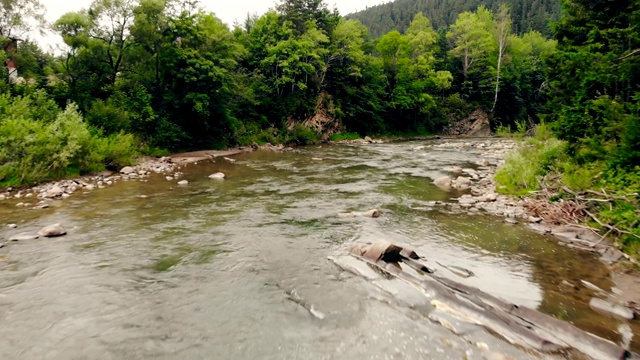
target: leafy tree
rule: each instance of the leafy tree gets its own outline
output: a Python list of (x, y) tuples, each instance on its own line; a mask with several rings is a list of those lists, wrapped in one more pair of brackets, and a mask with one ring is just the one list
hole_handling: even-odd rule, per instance
[(2, 0), (0, 3), (0, 37), (11, 38), (21, 38), (35, 28), (45, 29), (46, 23), (44, 16), (44, 6), (37, 0)]

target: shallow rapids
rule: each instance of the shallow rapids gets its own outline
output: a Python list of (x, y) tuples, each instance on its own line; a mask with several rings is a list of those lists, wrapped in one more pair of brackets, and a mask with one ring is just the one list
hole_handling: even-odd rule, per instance
[[(16, 201), (0, 201), (0, 239), (55, 223), (62, 223), (69, 233), (66, 237), (17, 242), (0, 249), (0, 359), (479, 359), (492, 351), (518, 358), (533, 356), (486, 333), (470, 340), (420, 315), (420, 302), (412, 300), (415, 294), (401, 288), (383, 289), (336, 267), (327, 257), (343, 254), (353, 241), (370, 242), (380, 239), (411, 245), (440, 274), (512, 302), (540, 310), (614, 342), (629, 341), (628, 324), (593, 313), (587, 304), (594, 293), (578, 285), (582, 279), (608, 291), (613, 287), (606, 269), (593, 255), (575, 252), (521, 226), (506, 225), (501, 218), (478, 215), (453, 215), (429, 209), (431, 201), (446, 201), (456, 195), (437, 189), (432, 180), (447, 174), (446, 166), (477, 168), (476, 162), (485, 158), (492, 167), (498, 162), (495, 153), (479, 147), (449, 148), (431, 146), (437, 142), (418, 141), (360, 146), (313, 146), (292, 152), (258, 151), (236, 155), (234, 163), (221, 158), (192, 164), (180, 170), (190, 185), (180, 186), (156, 174), (146, 181), (125, 181), (106, 188), (78, 194), (40, 210), (15, 207)], [(382, 210), (381, 218), (339, 218), (337, 214), (375, 208)], [(207, 178), (218, 171), (227, 174), (225, 181)], [(461, 276), (451, 269), (468, 269), (474, 276)], [(9, 223), (18, 223), (18, 229), (7, 229)], [(631, 330), (639, 333), (634, 321)]]

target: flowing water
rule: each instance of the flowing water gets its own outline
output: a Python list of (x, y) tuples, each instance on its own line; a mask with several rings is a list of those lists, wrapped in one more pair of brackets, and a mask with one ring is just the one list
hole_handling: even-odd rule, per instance
[[(451, 195), (436, 188), (431, 179), (444, 175), (443, 168), (454, 164), (468, 167), (487, 154), (470, 147), (463, 151), (430, 147), (431, 142), (421, 141), (362, 146), (322, 146), (281, 153), (261, 151), (237, 155), (235, 164), (219, 158), (183, 168), (189, 186), (179, 186), (157, 174), (145, 182), (127, 181), (88, 193), (76, 194), (46, 210), (17, 209), (12, 201), (0, 202), (0, 239), (60, 221), (70, 233), (65, 237), (13, 243), (0, 251), (0, 359), (386, 359), (466, 358), (470, 353), (463, 340), (423, 318), (414, 317), (409, 308), (380, 300), (368, 282), (338, 269), (327, 257), (345, 253), (350, 242), (382, 239), (413, 245), (432, 265), (436, 262), (470, 268), (476, 276), (458, 280), (524, 306), (533, 307), (619, 343), (618, 322), (595, 314), (585, 305), (592, 293), (577, 284), (584, 279), (608, 291), (612, 286), (605, 267), (593, 256), (574, 252), (520, 226), (505, 225), (499, 217), (454, 215), (428, 210), (430, 200), (448, 200)], [(340, 219), (337, 213), (366, 210), (380, 208), (384, 215), (377, 219), (364, 218)], [(293, 292), (325, 316), (319, 320), (286, 295)], [(209, 174), (220, 171), (228, 175), (225, 181), (207, 179)], [(9, 230), (2, 224), (19, 223), (19, 229)]]

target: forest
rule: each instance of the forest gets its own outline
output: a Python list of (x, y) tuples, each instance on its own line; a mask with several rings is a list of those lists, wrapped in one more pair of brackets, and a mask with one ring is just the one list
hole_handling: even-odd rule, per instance
[[(346, 132), (362, 135), (435, 133), (452, 118), (462, 118), (479, 107), (491, 112), (497, 127), (533, 122), (549, 95), (541, 89), (546, 82), (543, 61), (555, 51), (555, 41), (534, 30), (519, 35), (514, 32), (509, 8), (504, 4), (496, 14), (482, 6), (471, 12), (462, 12), (446, 33), (438, 33), (424, 15), (418, 12), (404, 33), (394, 30), (372, 40), (366, 27), (356, 20), (346, 20), (320, 0), (282, 0), (274, 10), (261, 16), (248, 16), (243, 24), (230, 29), (211, 13), (204, 12), (197, 3), (160, 0), (95, 0), (89, 8), (65, 14), (51, 26), (67, 44), (64, 54), (55, 56), (45, 53), (29, 40), (19, 41), (18, 48), (3, 55), (19, 66), (19, 77), (5, 73), (2, 88), (0, 139), (0, 183), (7, 185), (33, 182), (70, 172), (87, 172), (101, 166), (118, 166), (130, 160), (129, 152), (135, 149), (150, 154), (182, 150), (220, 148), (257, 143), (315, 143)], [(11, 14), (0, 27), (6, 42), (25, 35), (32, 20), (41, 20), (41, 7), (37, 0), (13, 0), (3, 11)], [(60, 138), (59, 128), (66, 128), (74, 138)], [(39, 166), (23, 166), (28, 153)], [(38, 134), (32, 141), (14, 141), (21, 137), (30, 140), (26, 130)], [(61, 155), (53, 164), (48, 164), (51, 152)]]
[[(67, 13), (52, 24), (44, 24), (42, 5), (36, 0), (10, 0), (1, 3), (0, 32), (5, 64), (17, 64), (18, 74), (6, 67), (0, 81), (0, 187), (27, 184), (129, 164), (137, 154), (160, 155), (175, 151), (270, 143), (309, 144), (348, 137), (386, 135), (435, 134), (452, 120), (462, 119), (478, 108), (490, 114), (492, 127), (500, 132), (539, 130), (527, 154), (510, 159), (498, 176), (504, 192), (521, 194), (552, 186), (582, 190), (607, 187), (626, 194), (637, 193), (640, 181), (640, 0), (514, 0), (509, 2), (447, 1), (399, 1), (343, 17), (321, 0), (280, 0), (274, 10), (259, 16), (248, 15), (244, 22), (231, 28), (193, 1), (167, 0), (96, 0), (87, 8)], [(637, 201), (623, 201), (605, 211), (602, 219), (630, 237), (639, 239)], [(27, 38), (30, 32), (49, 25), (67, 44), (62, 54), (48, 54)]]
[(436, 31), (446, 31), (456, 20), (459, 14), (469, 11), (474, 11), (481, 5), (495, 13), (503, 2), (510, 8), (513, 30), (516, 34), (522, 34), (534, 30), (549, 38), (552, 34), (552, 24), (560, 19), (561, 5), (559, 0), (431, 0), (397, 0), (379, 5), (370, 7), (355, 13), (346, 15), (346, 18), (358, 20), (368, 28), (371, 36), (376, 38), (392, 30), (405, 31), (417, 13), (421, 12), (431, 20), (432, 25)]

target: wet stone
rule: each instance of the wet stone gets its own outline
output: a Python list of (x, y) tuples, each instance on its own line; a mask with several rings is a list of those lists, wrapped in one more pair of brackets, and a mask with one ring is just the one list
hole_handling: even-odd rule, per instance
[(14, 241), (12, 242), (21, 241), (26, 241), (38, 239), (40, 237), (36, 234), (28, 233), (20, 233), (9, 237), (9, 241)]
[(59, 224), (52, 224), (41, 229), (38, 233), (39, 236), (48, 237), (55, 237), (62, 236), (67, 234), (66, 230)]

